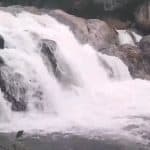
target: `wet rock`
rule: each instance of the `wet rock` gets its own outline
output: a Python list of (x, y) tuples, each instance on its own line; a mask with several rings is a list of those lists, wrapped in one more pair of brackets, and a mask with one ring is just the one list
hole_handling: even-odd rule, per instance
[(114, 29), (113, 29), (105, 22), (101, 20), (95, 19), (85, 19), (71, 15), (68, 14), (63, 11), (59, 10), (52, 10), (54, 11), (50, 11), (50, 15), (51, 15), (56, 18), (60, 22), (65, 24), (68, 25), (79, 41), (80, 42), (86, 44), (84, 43), (89, 43), (97, 49), (106, 48), (112, 46), (110, 45), (115, 45), (118, 41), (117, 31), (116, 33)]
[(150, 58), (150, 35), (143, 37), (139, 44), (139, 45), (142, 50), (143, 55), (146, 57)]
[(85, 19), (73, 16), (59, 10), (55, 10), (50, 12), (50, 14), (56, 18), (59, 21), (69, 26), (79, 41), (84, 44), (86, 43), (90, 43), (95, 48), (100, 51), (105, 53), (106, 54), (119, 57), (128, 67), (131, 74), (134, 78), (137, 78), (150, 79), (150, 75), (149, 74), (150, 72), (149, 61), (145, 59), (144, 54), (136, 45), (137, 44), (134, 36), (129, 32), (129, 34), (132, 38), (133, 36), (134, 46), (127, 44), (126, 44), (119, 46), (118, 41), (118, 36), (117, 32), (103, 21), (96, 19)]
[(138, 47), (129, 45), (127, 44), (123, 45), (122, 45), (118, 47), (120, 54), (121, 54), (120, 57), (126, 65), (127, 65), (131, 75), (135, 78), (140, 77), (140, 78), (144, 78), (145, 72), (143, 69), (144, 65), (143, 63), (143, 59), (141, 51)]
[[(52, 68), (53, 73), (57, 76), (57, 61), (55, 55), (57, 46), (55, 41), (52, 40), (42, 39), (40, 43), (41, 51), (43, 59), (46, 64), (46, 67), (47, 65), (49, 72), (51, 69)], [(52, 67), (50, 68), (51, 65)]]
[(144, 5), (140, 5), (138, 9), (136, 10), (135, 15), (135, 19), (138, 27), (142, 30), (146, 32), (150, 32), (150, 1), (144, 1), (146, 2), (142, 4)]
[(118, 39), (117, 32), (114, 32), (116, 31), (103, 21), (96, 19), (90, 19), (88, 20), (87, 21), (88, 37), (88, 42), (92, 45), (97, 49), (111, 47), (109, 46), (116, 45), (118, 43)]
[(146, 79), (150, 80), (150, 62), (146, 59), (145, 58), (141, 49), (140, 50), (137, 46), (133, 46), (128, 44), (123, 44), (125, 45), (121, 45), (117, 47), (112, 47), (109, 49), (101, 49), (100, 52), (101, 52), (108, 55), (113, 56), (115, 56), (121, 59), (128, 67), (129, 71), (133, 78), (139, 78)]
[(4, 39), (0, 34), (0, 49), (3, 49), (4, 47)]
[(59, 49), (56, 42), (52, 40), (42, 39), (40, 42), (41, 55), (42, 55), (43, 60), (46, 65), (49, 72), (54, 74), (57, 80), (61, 83), (66, 86), (71, 85), (77, 85), (78, 82), (75, 76), (75, 73), (72, 72), (72, 68), (69, 66), (69, 62), (68, 64), (64, 58), (63, 60), (63, 56), (60, 52), (59, 54)]
[(22, 75), (18, 73), (13, 72), (13, 70), (5, 64), (4, 63), (3, 59), (1, 57), (0, 62), (0, 88), (1, 90), (4, 94), (4, 98), (10, 102), (12, 106), (12, 110), (17, 111), (25, 111), (27, 109), (26, 96), (26, 86), (24, 82), (22, 81), (24, 80)]

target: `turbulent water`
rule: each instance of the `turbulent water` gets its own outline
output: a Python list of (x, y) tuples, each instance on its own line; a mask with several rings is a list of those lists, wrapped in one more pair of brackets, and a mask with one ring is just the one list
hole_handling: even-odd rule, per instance
[[(45, 14), (41, 15), (37, 15), (26, 12), (23, 12), (13, 15), (7, 12), (0, 11), (0, 34), (5, 38), (5, 49), (0, 51), (0, 55), (12, 70), (12, 74), (17, 72), (23, 76), (23, 83), (28, 91), (26, 100), (28, 104), (28, 108), (25, 113), (11, 111), (11, 104), (6, 101), (2, 92), (0, 94), (1, 99), (0, 106), (0, 132), (12, 132), (21, 129), (25, 130), (27, 132), (44, 132), (48, 133), (55, 132), (68, 132), (82, 133), (82, 134), (93, 131), (93, 134), (104, 133), (122, 135), (140, 140), (148, 134), (150, 119), (150, 82), (138, 79), (134, 80), (132, 79), (126, 66), (118, 58), (105, 55), (97, 52), (89, 45), (82, 45), (77, 41), (72, 33), (67, 26), (59, 23), (53, 18)], [(57, 50), (56, 54), (57, 64), (62, 76), (64, 76), (65, 80), (59, 80), (54, 73), (52, 69), (47, 69), (52, 66), (47, 66), (40, 51), (39, 43), (41, 39), (45, 39), (54, 40), (57, 44)], [(41, 94), (40, 96), (34, 96), (34, 93), (39, 90)], [(105, 62), (107, 66), (101, 62)]]

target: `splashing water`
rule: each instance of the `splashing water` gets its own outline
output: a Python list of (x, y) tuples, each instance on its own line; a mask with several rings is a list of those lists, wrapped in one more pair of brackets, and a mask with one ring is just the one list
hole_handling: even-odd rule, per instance
[(135, 46), (135, 43), (138, 43), (142, 38), (142, 36), (132, 31), (124, 30), (117, 30), (117, 31), (119, 35), (119, 41), (121, 45), (124, 44), (129, 44)]
[[(45, 14), (41, 15), (37, 15), (26, 12), (17, 13), (15, 16), (7, 12), (0, 11), (0, 34), (5, 38), (5, 49), (0, 51), (0, 55), (4, 60), (8, 66), (12, 68), (13, 73), (20, 73), (23, 77), (23, 82), (28, 90), (27, 96), (28, 106), (27, 111), (22, 113), (11, 111), (11, 105), (3, 98), (3, 94), (0, 94), (1, 99), (0, 108), (0, 118), (1, 122), (0, 127), (0, 132), (8, 132), (25, 129), (28, 132), (32, 132), (35, 130), (41, 130), (47, 133), (57, 131), (64, 131), (71, 130), (77, 132), (80, 130), (87, 131), (93, 130), (114, 132), (118, 134), (127, 134), (138, 136), (138, 130), (146, 126), (149, 121), (145, 121), (142, 117), (150, 115), (150, 85), (149, 81), (140, 80), (138, 79), (134, 80), (131, 78), (127, 68), (118, 58), (100, 54), (88, 45), (80, 45), (68, 27), (59, 23), (53, 18)], [(57, 44), (57, 61), (62, 69), (63, 67), (66, 72), (64, 65), (68, 66), (71, 70), (71, 74), (68, 73), (69, 79), (75, 81), (66, 88), (66, 85), (59, 82), (52, 71), (48, 71), (47, 67), (44, 62), (41, 55), (39, 45), (40, 39), (47, 39), (55, 41)], [(39, 102), (39, 97), (32, 96), (38, 88), (43, 93)], [(128, 131), (124, 129), (133, 125), (137, 125), (138, 128)], [(36, 103), (40, 103), (42, 108), (36, 107)]]

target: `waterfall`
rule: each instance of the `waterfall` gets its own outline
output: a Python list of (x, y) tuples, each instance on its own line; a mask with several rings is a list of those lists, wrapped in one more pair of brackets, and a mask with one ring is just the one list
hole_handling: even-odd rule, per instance
[[(23, 11), (14, 15), (8, 12), (0, 11), (0, 34), (5, 38), (5, 48), (0, 51), (0, 57), (4, 60), (5, 65), (1, 67), (1, 75), (8, 86), (5, 87), (5, 92), (11, 89), (17, 102), (21, 99), (27, 104), (25, 112), (16, 112), (11, 109), (11, 104), (4, 95), (3, 90), (0, 94), (1, 99), (0, 106), (0, 118), (1, 122), (0, 127), (0, 132), (9, 132), (21, 129), (26, 130), (26, 132), (32, 132), (36, 130), (43, 131), (47, 133), (59, 131), (72, 131), (77, 132), (82, 130), (87, 131), (93, 130), (115, 132), (119, 135), (125, 133), (136, 135), (136, 129), (132, 131), (125, 130), (125, 128), (136, 124), (139, 128), (138, 129), (142, 128), (148, 123), (141, 118), (144, 116), (149, 116), (150, 112), (149, 108), (150, 106), (150, 85), (149, 81), (137, 79), (133, 80), (130, 75), (127, 67), (120, 59), (102, 54), (97, 52), (90, 45), (81, 45), (76, 39), (68, 27), (58, 22), (53, 18), (47, 14), (37, 15)], [(49, 40), (55, 47), (55, 49), (51, 49), (49, 60), (41, 51), (41, 40)]]
[(137, 43), (143, 38), (138, 34), (137, 33), (126, 30), (119, 30), (117, 31), (119, 34), (119, 38), (120, 44), (129, 44), (135, 46), (136, 44)]

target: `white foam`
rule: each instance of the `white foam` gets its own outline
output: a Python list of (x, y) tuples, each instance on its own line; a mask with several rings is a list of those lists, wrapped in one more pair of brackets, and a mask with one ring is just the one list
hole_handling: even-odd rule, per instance
[[(47, 15), (35, 15), (25, 12), (23, 12), (14, 16), (8, 13), (0, 11), (0, 32), (4, 37), (6, 41), (6, 49), (0, 52), (0, 56), (2, 56), (8, 65), (12, 67), (14, 71), (21, 73), (24, 77), (29, 90), (28, 100), (30, 104), (30, 108), (27, 112), (21, 113), (11, 112), (10, 107), (6, 102), (2, 101), (0, 118), (9, 117), (9, 122), (2, 121), (0, 125), (0, 131), (6, 132), (15, 131), (21, 129), (25, 130), (27, 132), (32, 132), (36, 130), (41, 130), (47, 133), (57, 131), (62, 131), (78, 129), (106, 131), (107, 130), (119, 134), (126, 133), (121, 129), (130, 124), (135, 123), (135, 119), (129, 119), (133, 116), (138, 116), (142, 115), (146, 116), (150, 114), (150, 85), (149, 81), (139, 80), (132, 80), (126, 66), (117, 58), (99, 54), (91, 47), (88, 45), (80, 45), (67, 26), (65, 26), (59, 23), (53, 18)], [(77, 83), (66, 89), (56, 78), (53, 73), (48, 71), (40, 54), (38, 46), (39, 39), (48, 39), (56, 41), (58, 45), (58, 61), (62, 66), (65, 61), (73, 73), (72, 79), (74, 79)], [(34, 108), (34, 103), (38, 100), (32, 97), (32, 94), (37, 87), (40, 87), (44, 95), (42, 101), (44, 109), (43, 111)], [(99, 59), (102, 59), (109, 67), (113, 73), (114, 77), (110, 77), (108, 73), (108, 69), (103, 65)], [(141, 120), (136, 119), (136, 124), (141, 125)], [(126, 36), (124, 35), (120, 38), (126, 41)], [(34, 84), (29, 83), (29, 80), (35, 80)], [(130, 38), (129, 43), (133, 41)]]
[[(142, 38), (142, 36), (132, 31), (124, 30), (117, 30), (117, 31), (119, 34), (118, 33), (120, 45), (127, 44), (129, 44), (135, 46), (135, 42), (139, 42)], [(132, 36), (128, 33), (130, 32), (132, 35)]]

